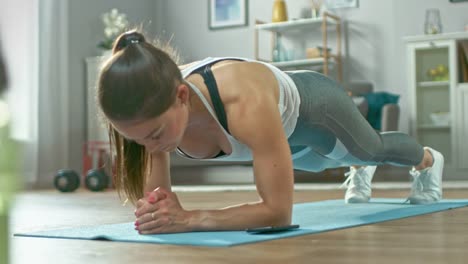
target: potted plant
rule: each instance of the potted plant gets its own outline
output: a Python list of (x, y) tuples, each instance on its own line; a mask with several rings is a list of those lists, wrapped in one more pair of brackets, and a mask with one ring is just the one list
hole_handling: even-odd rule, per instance
[(127, 29), (129, 23), (127, 19), (126, 14), (120, 13), (118, 9), (114, 8), (107, 12), (102, 14), (101, 17), (104, 27), (104, 39), (99, 42), (97, 46), (104, 51), (104, 54), (110, 52), (112, 48), (114, 42), (117, 37)]

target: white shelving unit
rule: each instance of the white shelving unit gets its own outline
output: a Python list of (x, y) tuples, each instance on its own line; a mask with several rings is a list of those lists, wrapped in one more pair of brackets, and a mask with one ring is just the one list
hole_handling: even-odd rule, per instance
[[(325, 75), (329, 75), (330, 69), (332, 67), (336, 67), (337, 72), (336, 80), (342, 81), (341, 43), (341, 19), (334, 15), (325, 12), (322, 17), (318, 18), (303, 19), (281, 22), (271, 23), (267, 23), (257, 20), (255, 27), (255, 35), (254, 39), (255, 43), (255, 59), (268, 62), (280, 68), (296, 68), (321, 67)], [(259, 51), (259, 31), (266, 31), (272, 33), (272, 45), (278, 37), (284, 34), (296, 33), (321, 32), (322, 45), (323, 49), (323, 56), (319, 58), (308, 59), (304, 58), (284, 61), (272, 62), (273, 55), (268, 59), (260, 58)], [(334, 54), (327, 51), (330, 46), (328, 40), (331, 31), (336, 32), (336, 49)]]
[[(405, 37), (407, 50), (408, 80), (408, 87), (410, 91), (410, 97), (411, 111), (410, 115), (411, 127), (411, 132), (421, 144), (431, 146), (438, 150), (445, 156), (446, 166), (451, 173), (464, 172), (468, 169), (468, 142), (465, 138), (468, 134), (468, 83), (460, 83), (458, 56), (462, 56), (457, 49), (458, 42), (468, 41), (468, 32), (446, 34)], [(427, 72), (439, 65), (448, 66), (448, 80), (433, 80)], [(436, 112), (449, 112), (449, 125), (434, 124), (429, 115)]]
[(324, 64), (324, 59), (322, 58), (314, 58), (312, 59), (304, 59), (287, 61), (275, 62), (271, 62), (271, 64), (276, 66), (280, 68), (295, 67), (299, 67), (316, 66), (320, 66)]

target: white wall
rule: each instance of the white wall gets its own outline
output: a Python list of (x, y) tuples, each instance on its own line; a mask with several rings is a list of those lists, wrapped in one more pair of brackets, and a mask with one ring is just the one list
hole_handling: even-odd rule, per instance
[[(401, 95), (400, 103), (402, 111), (399, 128), (403, 131), (408, 132), (408, 120), (405, 114), (409, 109), (408, 104), (408, 94), (406, 83), (404, 44), (401, 38), (405, 36), (422, 34), (425, 17), (425, 9), (430, 8), (440, 8), (444, 32), (457, 31), (462, 31), (464, 26), (468, 21), (468, 2), (462, 3), (451, 3), (447, 0), (360, 0), (358, 8), (335, 10), (345, 21), (345, 39), (346, 47), (344, 57), (344, 72), (345, 82), (359, 80), (373, 81), (377, 90), (384, 90)], [(270, 21), (273, 0), (249, 0), (249, 27), (210, 31), (208, 27), (208, 6), (207, 1), (172, 0), (163, 2), (164, 17), (163, 22), (163, 29), (174, 34), (174, 45), (178, 48), (186, 62), (210, 56), (239, 56), (252, 58), (254, 54), (253, 40), (255, 19)], [(286, 0), (289, 17), (294, 18), (300, 17), (301, 9), (308, 6), (309, 0)], [(181, 12), (182, 6), (191, 12)]]

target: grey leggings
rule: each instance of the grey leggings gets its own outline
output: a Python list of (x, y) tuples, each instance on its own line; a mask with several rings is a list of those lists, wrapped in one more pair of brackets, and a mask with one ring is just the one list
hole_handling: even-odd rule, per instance
[(293, 156), (294, 169), (318, 172), (328, 168), (334, 168), (355, 165), (372, 165), (391, 164), (399, 166), (413, 166), (418, 164), (422, 161), (424, 153), (423, 147), (406, 134), (398, 132), (385, 132), (379, 133), (373, 129), (341, 86), (334, 81), (319, 73), (311, 71), (288, 71), (287, 73), (295, 83), (298, 89), (301, 100), (298, 122), (293, 133), (288, 139)]

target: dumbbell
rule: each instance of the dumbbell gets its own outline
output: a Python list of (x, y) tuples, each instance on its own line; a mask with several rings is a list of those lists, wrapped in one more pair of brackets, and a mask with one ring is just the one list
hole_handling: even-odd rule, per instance
[(109, 178), (105, 172), (101, 169), (92, 169), (87, 172), (87, 173), (85, 181), (86, 187), (92, 191), (100, 191), (108, 187), (109, 182)]
[(59, 170), (56, 175), (54, 179), (54, 184), (55, 188), (62, 192), (72, 192), (76, 190), (79, 187), (80, 183), (80, 178), (78, 174), (75, 171), (71, 170), (63, 169), (65, 170)]

